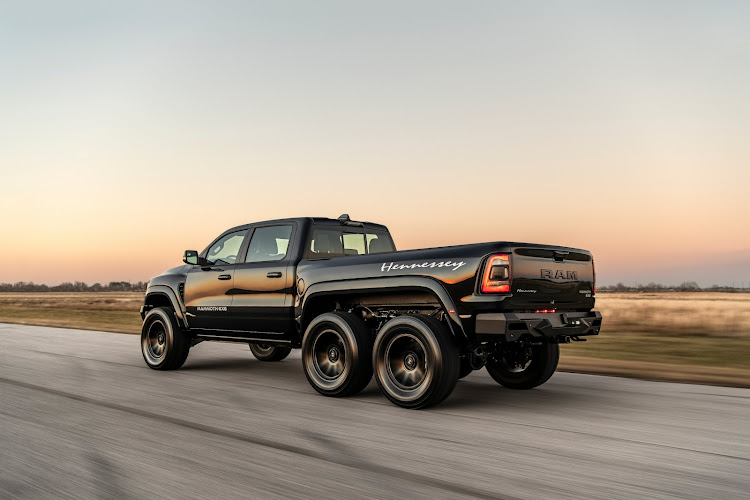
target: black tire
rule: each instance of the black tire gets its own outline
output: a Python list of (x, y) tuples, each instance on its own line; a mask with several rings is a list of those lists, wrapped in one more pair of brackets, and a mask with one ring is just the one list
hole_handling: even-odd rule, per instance
[(462, 379), (471, 374), (474, 370), (471, 365), (468, 355), (460, 357), (460, 367), (459, 372), (458, 379)]
[(373, 350), (373, 364), (376, 380), (383, 394), (395, 405), (411, 409), (421, 409), (440, 403), (448, 397), (456, 386), (460, 369), (459, 355), (451, 334), (444, 324), (432, 317), (423, 315), (403, 315), (390, 320), (381, 329), (376, 338)]
[(258, 360), (271, 362), (276, 361), (280, 361), (286, 358), (291, 352), (291, 348), (282, 346), (259, 343), (249, 343), (249, 347), (251, 352)]
[(143, 323), (141, 338), (141, 349), (146, 364), (151, 368), (157, 370), (172, 370), (180, 368), (184, 363), (189, 353), (190, 345), (190, 340), (179, 328), (173, 310), (168, 308), (153, 308), (146, 316)]
[(542, 346), (531, 346), (533, 356), (524, 367), (514, 366), (507, 360), (510, 356), (502, 353), (491, 356), (488, 360), (486, 368), (489, 373), (496, 382), (509, 389), (524, 390), (533, 388), (543, 384), (553, 375), (557, 367), (559, 359), (559, 347), (556, 343), (543, 340)]
[(371, 353), (372, 349), (372, 336), (362, 321), (356, 316), (350, 313), (335, 312), (323, 314), (315, 318), (306, 329), (302, 344), (302, 359), (303, 369), (310, 384), (318, 392), (326, 396), (337, 397), (351, 396), (360, 392), (368, 385), (372, 377)]

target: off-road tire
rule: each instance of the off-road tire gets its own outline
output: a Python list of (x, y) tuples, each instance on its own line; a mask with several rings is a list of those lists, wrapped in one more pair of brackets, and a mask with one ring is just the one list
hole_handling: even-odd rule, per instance
[(305, 374), (312, 387), (321, 394), (332, 397), (343, 397), (357, 394), (368, 385), (372, 377), (372, 336), (361, 319), (351, 313), (334, 312), (322, 314), (315, 318), (306, 329), (302, 344), (302, 363)]
[(189, 353), (190, 345), (190, 340), (180, 329), (173, 310), (169, 308), (154, 308), (148, 312), (143, 323), (141, 337), (141, 349), (146, 364), (151, 368), (157, 370), (172, 370), (180, 368), (184, 363)]
[(557, 367), (559, 359), (559, 347), (557, 343), (543, 340), (543, 344), (539, 346), (532, 346), (533, 357), (523, 371), (515, 372), (509, 370), (501, 355), (491, 355), (487, 362), (486, 369), (495, 381), (504, 387), (511, 389), (522, 390), (531, 389), (545, 383), (554, 373)]
[(271, 362), (276, 361), (280, 361), (286, 358), (291, 352), (291, 348), (282, 346), (259, 343), (249, 343), (249, 348), (252, 353), (258, 360)]
[(451, 334), (445, 325), (433, 317), (422, 315), (403, 315), (392, 319), (383, 326), (376, 337), (373, 350), (373, 364), (376, 381), (384, 395), (395, 405), (411, 409), (427, 408), (443, 401), (451, 394), (456, 385), (460, 369), (460, 357)]

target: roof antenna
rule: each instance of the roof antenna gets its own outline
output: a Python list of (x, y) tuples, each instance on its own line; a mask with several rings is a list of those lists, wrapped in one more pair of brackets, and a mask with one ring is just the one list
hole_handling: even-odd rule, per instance
[(338, 217), (338, 220), (342, 222), (346, 222), (351, 220), (348, 214), (343, 214)]

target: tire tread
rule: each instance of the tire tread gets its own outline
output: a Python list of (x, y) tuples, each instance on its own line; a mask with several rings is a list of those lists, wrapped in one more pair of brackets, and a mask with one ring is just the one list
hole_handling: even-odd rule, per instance
[[(180, 368), (185, 362), (188, 356), (190, 348), (190, 340), (180, 329), (173, 309), (165, 307), (152, 309), (152, 311), (161, 311), (169, 319), (172, 339), (172, 346), (167, 353), (165, 361), (161, 364), (156, 366), (146, 363), (150, 368), (157, 370), (175, 370)], [(144, 334), (146, 328), (152, 320), (148, 315), (144, 321), (142, 335)], [(145, 359), (145, 353), (143, 353)]]
[(542, 361), (543, 365), (538, 365), (534, 366), (534, 359), (529, 367), (531, 370), (516, 374), (509, 374), (505, 373), (498, 361), (488, 360), (486, 367), (487, 371), (497, 383), (509, 389), (520, 390), (527, 390), (540, 386), (550, 379), (555, 372), (559, 362), (559, 345), (553, 342), (545, 341), (540, 351)]
[(349, 379), (341, 386), (331, 390), (319, 387), (308, 374), (305, 357), (305, 352), (308, 336), (311, 331), (309, 326), (303, 341), (303, 353), (302, 358), (303, 370), (311, 386), (320, 394), (331, 397), (345, 397), (354, 395), (362, 391), (369, 383), (373, 376), (372, 363), (372, 352), (373, 338), (363, 321), (353, 314), (339, 311), (324, 314), (337, 316), (348, 326), (357, 344), (358, 360), (351, 368)]
[(271, 346), (273, 347), (272, 351), (268, 354), (262, 353), (253, 349), (254, 343), (249, 343), (250, 349), (255, 358), (260, 361), (269, 362), (275, 362), (280, 361), (286, 358), (290, 354), (292, 349), (288, 347), (282, 346)]

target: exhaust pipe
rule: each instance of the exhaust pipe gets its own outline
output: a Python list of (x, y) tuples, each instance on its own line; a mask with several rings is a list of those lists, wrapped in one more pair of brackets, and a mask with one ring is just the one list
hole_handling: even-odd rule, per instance
[(479, 370), (485, 366), (488, 357), (488, 353), (483, 347), (479, 346), (470, 353), (469, 358), (469, 362), (471, 366), (474, 370)]

